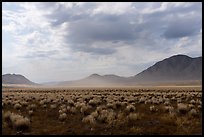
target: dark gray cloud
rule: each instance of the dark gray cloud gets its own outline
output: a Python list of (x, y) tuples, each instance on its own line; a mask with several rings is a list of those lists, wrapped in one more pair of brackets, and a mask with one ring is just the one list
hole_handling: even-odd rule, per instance
[(201, 27), (202, 23), (201, 25), (201, 20), (198, 19), (200, 18), (194, 17), (187, 18), (189, 17), (185, 18), (177, 18), (173, 21), (170, 23), (169, 24), (167, 28), (164, 33), (164, 36), (167, 38), (177, 38), (189, 36), (195, 35), (199, 33), (202, 26)]
[(111, 54), (117, 51), (113, 48), (110, 48), (96, 47), (85, 44), (75, 44), (71, 46), (74, 51), (81, 51), (93, 54), (94, 55), (106, 55)]
[[(178, 5), (172, 4), (168, 4), (165, 8), (161, 8), (161, 3), (133, 3), (127, 11), (121, 14), (108, 14), (108, 12), (102, 13), (93, 14), (95, 9), (97, 7), (95, 3), (86, 3), (82, 5), (76, 4), (68, 8), (65, 6), (59, 4), (55, 5), (53, 12), (45, 16), (50, 20), (53, 27), (57, 27), (66, 22), (69, 24), (65, 31), (67, 33), (64, 37), (64, 42), (68, 44), (72, 50), (76, 51), (80, 51), (97, 54), (111, 54), (117, 51), (117, 46), (110, 46), (98, 47), (94, 46), (94, 43), (99, 42), (113, 42), (111, 43), (119, 42), (123, 42), (129, 45), (135, 46), (139, 45), (143, 45), (144, 48), (156, 49), (160, 49), (161, 47), (159, 43), (157, 43), (158, 39), (166, 38), (167, 39), (181, 38), (181, 37), (197, 35), (201, 28), (201, 18), (202, 20), (201, 13), (202, 7), (201, 3), (185, 3)], [(142, 12), (143, 8), (147, 8), (146, 12)], [(147, 6), (148, 4), (153, 6)], [(49, 7), (51, 5), (46, 5)]]
[(121, 20), (117, 21), (106, 21), (88, 20), (82, 20), (84, 21), (79, 21), (72, 24), (70, 24), (69, 29), (69, 34), (68, 34), (66, 39), (69, 41), (76, 43), (88, 43), (96, 41), (109, 41), (122, 40), (120, 41), (132, 40), (135, 38), (134, 35), (134, 26), (125, 21)]
[[(151, 32), (163, 34), (160, 36), (164, 36), (166, 38), (179, 38), (187, 36), (197, 35), (202, 27), (202, 13), (201, 15), (202, 8), (202, 4), (198, 2), (196, 3), (184, 3), (179, 6), (176, 6), (171, 4), (164, 10), (159, 10), (152, 13), (144, 14), (144, 20), (147, 22), (144, 24), (147, 29), (148, 27), (148, 25), (154, 27), (155, 29)], [(158, 2), (157, 6), (162, 4)]]

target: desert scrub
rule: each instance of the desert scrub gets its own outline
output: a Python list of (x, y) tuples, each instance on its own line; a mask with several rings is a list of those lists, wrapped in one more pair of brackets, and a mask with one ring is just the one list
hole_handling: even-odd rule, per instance
[(153, 112), (157, 112), (159, 110), (153, 105), (149, 107), (150, 111)]
[(190, 109), (194, 108), (196, 106), (192, 104), (189, 104), (188, 107)]
[(26, 109), (30, 110), (34, 110), (33, 111), (37, 109), (37, 106), (35, 104), (31, 104), (29, 105), (28, 105)]
[(169, 100), (165, 100), (164, 105), (168, 106), (169, 104), (170, 106), (170, 101)]
[(189, 112), (190, 116), (196, 117), (197, 115), (198, 117), (198, 113), (195, 109), (191, 109)]
[(22, 106), (18, 103), (14, 105), (14, 108), (18, 110), (20, 110), (20, 109)]
[(186, 114), (188, 111), (188, 105), (187, 105), (183, 103), (178, 103), (177, 105), (177, 109), (180, 114)]
[(32, 116), (33, 114), (33, 110), (29, 110), (28, 112), (29, 116)]
[(97, 118), (98, 121), (102, 123), (104, 123), (111, 124), (113, 121), (114, 123), (114, 121), (116, 118), (116, 113), (111, 109), (109, 110), (102, 110), (99, 114)]
[(110, 103), (107, 103), (106, 107), (107, 105), (107, 109), (108, 108), (116, 109), (116, 105), (111, 102), (112, 103), (108, 102)]
[(83, 124), (84, 123), (86, 123), (92, 125), (90, 126), (94, 126), (96, 124), (96, 120), (95, 119), (92, 115), (89, 115), (85, 117), (82, 119)]
[(202, 105), (198, 105), (198, 109), (201, 110), (202, 110)]
[(80, 111), (83, 115), (88, 115), (89, 113), (90, 108), (91, 110), (91, 106), (87, 105), (82, 105)]
[(50, 107), (52, 109), (56, 109), (57, 107), (57, 105), (55, 104), (51, 104)]
[(136, 110), (136, 108), (131, 104), (125, 107), (127, 108), (125, 109), (127, 113), (128, 112), (132, 112)]
[(70, 99), (71, 100), (67, 100), (69, 101), (67, 102), (69, 106), (75, 106), (75, 105), (74, 101)]
[(77, 109), (75, 107), (71, 107), (69, 111), (71, 114), (76, 114), (77, 113)]
[(5, 121), (9, 121), (10, 120), (11, 112), (9, 111), (3, 113), (3, 118)]
[(174, 111), (174, 107), (172, 106), (164, 106), (164, 111), (166, 112), (173, 113)]
[(22, 117), (17, 120), (16, 121), (14, 124), (14, 128), (17, 130), (24, 131), (22, 130), (27, 130), (29, 128), (30, 124), (30, 120), (26, 117), (24, 118)]
[(194, 105), (195, 103), (196, 105), (196, 101), (195, 100), (191, 100), (190, 103)]
[(108, 115), (108, 111), (104, 109), (104, 110), (99, 111), (99, 117), (98, 115), (97, 120), (103, 123), (105, 123), (105, 119), (106, 119)]
[(108, 111), (108, 114), (106, 119), (106, 123), (111, 124), (114, 122), (115, 122), (116, 118), (116, 113), (111, 109), (112, 110)]
[(95, 111), (90, 114), (93, 116), (96, 120), (98, 116), (99, 116), (98, 111)]
[(141, 115), (138, 113), (130, 113), (127, 117), (127, 118), (129, 122), (133, 121), (137, 121), (137, 120), (141, 119)]
[(67, 114), (66, 113), (62, 113), (61, 115), (60, 113), (59, 120), (61, 121), (65, 121), (67, 117)]
[(12, 113), (11, 112), (8, 116), (8, 119), (11, 125), (15, 130), (20, 131), (18, 130), (23, 131), (29, 129), (30, 125), (30, 120), (26, 117), (24, 117), (18, 114)]
[(100, 103), (98, 100), (94, 99), (91, 100), (87, 103), (92, 106), (95, 106)]

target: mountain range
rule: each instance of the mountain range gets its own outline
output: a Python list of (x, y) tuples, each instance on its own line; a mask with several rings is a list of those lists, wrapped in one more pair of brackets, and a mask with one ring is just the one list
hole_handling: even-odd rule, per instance
[[(151, 83), (172, 82), (195, 81), (201, 81), (202, 79), (202, 57), (191, 58), (191, 57), (184, 55), (175, 55), (158, 62), (146, 69), (134, 76), (128, 77), (122, 77), (115, 75), (111, 74), (102, 76), (98, 74), (93, 74), (83, 79), (73, 81), (53, 82), (49, 82), (43, 84), (45, 85), (66, 86), (116, 86), (135, 85), (147, 83)], [(2, 75), (2, 84), (34, 84), (36, 83), (32, 82), (23, 76), (14, 74), (4, 74), (6, 75)]]
[(25, 77), (19, 74), (4, 74), (6, 75), (2, 75), (2, 84), (20, 84), (31, 85), (35, 85), (37, 84), (31, 81)]

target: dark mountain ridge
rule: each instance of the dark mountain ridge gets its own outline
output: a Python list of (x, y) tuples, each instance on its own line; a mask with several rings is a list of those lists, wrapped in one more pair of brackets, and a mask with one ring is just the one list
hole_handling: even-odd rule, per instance
[(170, 81), (189, 80), (201, 80), (202, 78), (202, 57), (192, 58), (185, 55), (177, 55), (170, 57), (156, 63), (152, 66), (150, 67), (138, 74), (133, 77), (132, 80), (137, 81)]
[(3, 75), (2, 76), (2, 84), (24, 84), (31, 85), (35, 85), (37, 84), (29, 80), (25, 77), (19, 74), (5, 74)]

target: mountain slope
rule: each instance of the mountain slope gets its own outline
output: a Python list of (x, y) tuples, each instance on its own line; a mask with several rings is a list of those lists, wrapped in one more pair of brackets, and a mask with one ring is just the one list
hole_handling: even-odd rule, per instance
[(176, 55), (158, 62), (152, 66), (147, 69), (136, 75), (131, 79), (134, 81), (142, 82), (157, 81), (171, 81), (190, 80), (201, 80), (202, 78), (202, 57), (194, 58), (189, 57), (185, 55)]
[(124, 85), (126, 83), (127, 79), (127, 78), (114, 75), (110, 74), (112, 75), (104, 75), (102, 76), (97, 74), (93, 74), (83, 79), (74, 81), (70, 81), (60, 82), (61, 83), (57, 85), (61, 85), (78, 86), (113, 86)]
[(29, 80), (23, 76), (18, 74), (4, 74), (6, 75), (2, 75), (2, 84), (23, 84), (30, 85), (34, 85), (37, 84)]
[(143, 71), (136, 75), (131, 77), (122, 77), (115, 75), (109, 74), (111, 75), (104, 75), (102, 76), (97, 74), (93, 74), (83, 79), (79, 80), (71, 81), (59, 82), (58, 86), (59, 85), (68, 86), (119, 86), (130, 85), (132, 86), (145, 83), (150, 83), (171, 82), (175, 83), (188, 81), (193, 84), (193, 81), (198, 81), (202, 80), (202, 57), (194, 58), (184, 55), (176, 55), (171, 57), (170, 57), (156, 63), (152, 66)]

